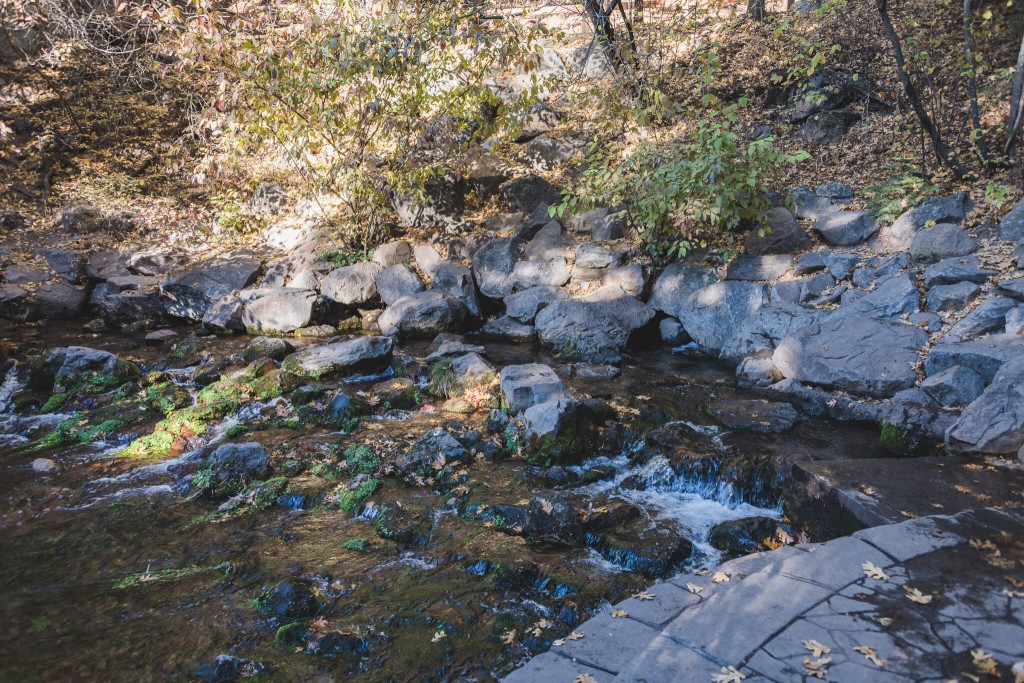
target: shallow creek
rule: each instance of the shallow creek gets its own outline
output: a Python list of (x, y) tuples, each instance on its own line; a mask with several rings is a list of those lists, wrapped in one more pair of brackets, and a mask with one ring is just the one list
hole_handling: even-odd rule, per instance
[[(286, 492), (268, 509), (218, 518), (212, 514), (226, 499), (190, 495), (184, 470), (191, 451), (158, 461), (114, 457), (129, 437), (43, 451), (24, 448), (45, 427), (68, 416), (15, 414), (9, 396), (19, 388), (11, 372), (0, 392), (0, 667), (3, 680), (189, 680), (196, 669), (222, 653), (269, 664), (270, 673), (257, 680), (490, 681), (547, 647), (601, 607), (644, 589), (661, 576), (717, 563), (724, 554), (709, 543), (711, 528), (723, 522), (757, 517), (778, 519), (791, 534), (821, 541), (838, 530), (831, 519), (792, 503), (786, 479), (790, 462), (817, 458), (883, 457), (874, 429), (807, 419), (788, 432), (772, 434), (725, 430), (705, 409), (710, 402), (746, 397), (727, 368), (667, 350), (640, 351), (624, 359), (620, 376), (610, 379), (565, 378), (574, 393), (611, 402), (619, 414), (618, 440), (575, 467), (547, 470), (518, 459), (476, 460), (457, 494), (389, 479), (352, 514), (321, 504), (337, 485), (305, 471), (292, 475)], [(259, 441), (272, 455), (272, 476), (281, 474), (284, 460), (315, 460), (333, 447), (367, 443), (379, 451), (404, 449), (412, 440), (452, 418), (487, 437), (486, 412), (464, 415), (442, 413), (439, 401), (428, 398), (426, 406), (410, 411), (378, 411), (348, 435), (326, 426), (270, 427), (246, 434), (241, 441)], [(641, 514), (606, 533), (588, 532), (582, 547), (536, 547), (466, 513), (483, 505), (525, 505), (536, 493), (557, 488), (579, 511), (630, 502)], [(311, 579), (317, 590), (317, 614), (300, 620), (312, 643), (324, 631), (345, 634), (331, 653), (300, 643), (275, 644), (275, 632), (289, 620), (271, 618), (254, 606), (264, 591), (289, 575)], [(79, 329), (55, 326), (4, 333), (22, 346), (88, 345), (131, 357), (147, 367), (168, 367), (175, 382), (195, 393), (187, 366), (170, 362), (169, 355), (117, 334), (82, 337)], [(288, 411), (287, 398), (249, 404), (209, 428), (198, 449), (229, 440), (228, 429)], [(400, 542), (376, 535), (373, 521), (381, 506), (395, 500), (416, 513), (416, 533)], [(537, 348), (488, 344), (486, 356), (496, 367), (525, 362), (558, 363)], [(679, 437), (669, 456), (653, 449), (646, 435), (666, 427)], [(230, 355), (241, 350), (246, 338), (212, 340), (207, 353)], [(60, 470), (49, 475), (33, 471), (30, 464), (38, 456), (54, 459)], [(427, 344), (402, 345), (395, 353), (424, 358)], [(342, 385), (350, 395), (370, 387), (379, 377)], [(680, 537), (693, 545), (692, 553), (675, 554)]]

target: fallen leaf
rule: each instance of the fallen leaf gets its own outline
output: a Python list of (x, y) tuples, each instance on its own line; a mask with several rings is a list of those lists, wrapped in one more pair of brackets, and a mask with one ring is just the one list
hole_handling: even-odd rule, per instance
[(515, 642), (515, 638), (517, 634), (516, 630), (512, 629), (504, 634), (501, 639), (503, 644), (511, 645)]
[(712, 581), (715, 583), (724, 583), (730, 581), (730, 576), (724, 572), (720, 571), (715, 573), (712, 577)]
[(583, 633), (573, 631), (568, 637), (567, 635), (567, 640), (573, 641), (578, 640), (584, 637), (586, 635)]
[(711, 679), (713, 683), (739, 683), (747, 677), (731, 665), (721, 668), (720, 673), (712, 674)]
[(654, 600), (656, 596), (654, 594), (647, 592), (642, 592), (632, 596), (636, 599), (642, 601), (647, 601)]
[(1014, 588), (1024, 588), (1024, 581), (1011, 576), (1006, 577), (1006, 579)]
[(853, 648), (855, 652), (857, 652), (863, 655), (873, 664), (880, 668), (884, 667), (886, 661), (879, 658), (876, 651), (871, 646), (857, 646)]
[(812, 659), (806, 656), (803, 661), (805, 669), (804, 674), (815, 677), (823, 680), (827, 674), (827, 666), (833, 661), (829, 658), (822, 658)]
[(880, 617), (876, 619), (877, 623), (884, 627), (888, 627), (893, 623), (893, 619), (888, 617)]
[(695, 572), (695, 575), (702, 576), (704, 576), (710, 573), (710, 570), (704, 569)]
[(918, 589), (905, 585), (904, 588), (908, 598), (913, 602), (920, 604), (928, 604), (932, 601), (934, 596), (924, 594)]
[(1014, 683), (1024, 683), (1024, 661), (1020, 661), (1012, 665), (1011, 672), (1014, 676)]
[(992, 655), (979, 648), (971, 651), (973, 663), (979, 673), (997, 678), (999, 678), (998, 666), (997, 662), (993, 659)]
[(579, 674), (573, 681), (573, 683), (597, 683), (597, 680), (592, 676), (588, 674)]
[(435, 633), (431, 641), (432, 643), (436, 643), (445, 638), (446, 638), (446, 632), (442, 630), (435, 631)]
[(628, 613), (626, 611), (619, 609), (613, 609), (611, 614), (612, 618), (624, 618), (628, 617)]
[(559, 647), (565, 644), (565, 639), (557, 639), (552, 642), (553, 647), (554, 646)]
[(863, 573), (868, 577), (880, 581), (888, 581), (890, 577), (880, 568), (869, 561), (867, 561), (862, 564)]
[(990, 540), (971, 539), (969, 542), (971, 548), (977, 551), (988, 550), (993, 551), (997, 551), (997, 548), (994, 543)]
[(553, 511), (553, 505), (551, 501), (545, 498), (540, 498), (540, 504), (541, 508), (545, 514), (550, 515)]
[(704, 588), (695, 584), (691, 583), (686, 583), (686, 587), (691, 593), (696, 594), (703, 592)]
[(831, 652), (831, 648), (822, 644), (815, 640), (809, 640), (803, 642), (804, 647), (809, 650), (816, 659), (821, 658), (823, 654), (827, 654)]

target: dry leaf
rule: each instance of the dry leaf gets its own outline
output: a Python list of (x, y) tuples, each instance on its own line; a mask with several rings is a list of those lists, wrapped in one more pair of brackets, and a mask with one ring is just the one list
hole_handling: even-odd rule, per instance
[(695, 571), (695, 575), (702, 576), (704, 576), (710, 573), (710, 570), (706, 569)]
[(905, 585), (904, 588), (908, 598), (912, 601), (919, 604), (928, 604), (932, 601), (934, 596), (924, 594), (918, 589)]
[(559, 647), (565, 644), (565, 639), (557, 639), (552, 642), (553, 647), (554, 646)]
[(567, 635), (567, 640), (573, 641), (578, 640), (584, 637), (586, 635), (583, 633), (573, 631), (568, 637)]
[(691, 583), (686, 583), (686, 587), (691, 593), (696, 594), (703, 592), (704, 588), (695, 584)]
[(513, 629), (503, 634), (501, 640), (503, 644), (510, 645), (514, 643), (517, 633), (515, 629)]
[(880, 568), (869, 561), (862, 563), (862, 569), (867, 577), (880, 581), (888, 581), (890, 577)]
[(971, 539), (969, 543), (970, 547), (977, 551), (988, 550), (993, 551), (997, 551), (997, 548), (994, 543), (990, 540)]
[(626, 611), (619, 609), (613, 609), (611, 614), (612, 618), (624, 618), (628, 617), (628, 613)]
[(855, 652), (857, 652), (863, 655), (873, 664), (880, 668), (884, 667), (886, 661), (879, 658), (876, 651), (871, 646), (857, 646), (853, 648)]
[(545, 498), (540, 498), (540, 504), (541, 508), (545, 514), (550, 515), (553, 511), (553, 505), (551, 501)]
[(893, 619), (888, 617), (880, 617), (875, 620), (882, 626), (887, 627), (893, 623)]
[(446, 632), (442, 630), (435, 631), (435, 633), (431, 641), (432, 643), (436, 643), (445, 638), (446, 638)]
[(651, 593), (645, 591), (632, 596), (636, 599), (642, 601), (649, 601), (655, 599), (655, 595)]
[(1019, 661), (1012, 666), (1011, 671), (1014, 677), (1014, 683), (1024, 683), (1024, 661)]
[(999, 678), (998, 666), (997, 662), (993, 659), (992, 655), (979, 648), (971, 651), (973, 663), (979, 673), (994, 677)]
[(827, 654), (831, 652), (831, 648), (822, 644), (815, 640), (803, 641), (804, 647), (810, 651), (815, 658), (821, 658), (823, 654)]
[(712, 581), (715, 583), (722, 583), (730, 581), (730, 576), (724, 572), (720, 571), (715, 573), (712, 577)]
[(726, 666), (721, 669), (719, 673), (715, 674), (712, 674), (711, 679), (713, 683), (739, 683), (745, 679), (745, 675), (732, 666)]
[(597, 680), (592, 676), (588, 674), (579, 674), (573, 681), (573, 683), (597, 683)]
[(804, 672), (806, 675), (816, 677), (823, 680), (827, 674), (827, 666), (833, 661), (829, 658), (822, 658), (812, 659), (806, 656), (803, 661), (805, 669)]

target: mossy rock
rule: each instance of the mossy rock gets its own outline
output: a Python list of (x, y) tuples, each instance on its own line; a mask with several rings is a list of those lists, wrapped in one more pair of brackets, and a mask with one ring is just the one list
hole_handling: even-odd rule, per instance
[(304, 624), (300, 622), (293, 622), (280, 627), (275, 634), (275, 648), (280, 649), (289, 649), (302, 646), (306, 643), (308, 636), (308, 632)]
[(361, 483), (353, 490), (347, 491), (337, 499), (336, 506), (350, 515), (354, 515), (366, 500), (380, 489), (381, 483), (379, 479), (369, 479)]
[(354, 474), (375, 474), (379, 466), (379, 460), (373, 451), (365, 445), (360, 444), (355, 446), (347, 448), (344, 453), (344, 459), (347, 465), (348, 471)]

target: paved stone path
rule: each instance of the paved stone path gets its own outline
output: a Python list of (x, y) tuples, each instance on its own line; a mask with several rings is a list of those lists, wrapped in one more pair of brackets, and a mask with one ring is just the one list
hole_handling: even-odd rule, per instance
[[(817, 667), (825, 681), (880, 682), (963, 680), (998, 680), (981, 672), (992, 665), (1005, 681), (1013, 681), (1024, 663), (1024, 508), (1002, 509), (987, 508), (949, 516), (923, 517), (896, 524), (871, 528), (825, 543), (789, 547), (736, 559), (702, 575), (682, 575), (649, 588), (654, 600), (632, 598), (614, 606), (629, 616), (613, 617), (609, 610), (576, 628), (584, 637), (551, 648), (505, 678), (506, 683), (570, 683), (585, 674), (598, 681), (709, 682), (727, 666), (734, 666), (747, 682), (820, 680), (810, 673)], [(868, 561), (883, 571), (886, 578), (870, 578), (862, 567)], [(804, 643), (814, 640), (830, 650), (815, 656)], [(867, 655), (874, 654), (883, 666), (873, 663)]]

